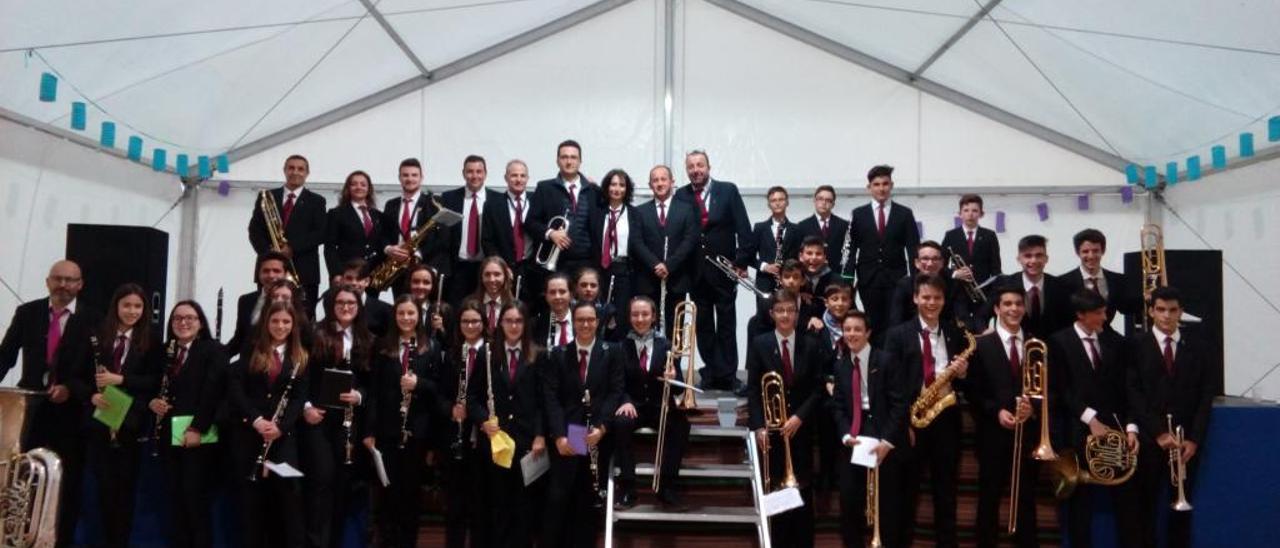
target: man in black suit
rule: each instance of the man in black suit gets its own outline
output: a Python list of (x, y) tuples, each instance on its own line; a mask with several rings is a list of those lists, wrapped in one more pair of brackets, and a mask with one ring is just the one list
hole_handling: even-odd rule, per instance
[[(1193, 460), (1205, 440), (1216, 383), (1213, 379), (1221, 367), (1215, 351), (1204, 341), (1186, 334), (1179, 329), (1182, 312), (1180, 292), (1170, 285), (1153, 290), (1149, 310), (1155, 330), (1134, 336), (1130, 343), (1132, 354), (1130, 370), (1140, 398), (1131, 408), (1141, 428), (1140, 440), (1144, 448), (1139, 454), (1139, 469), (1135, 478), (1139, 494), (1138, 511), (1144, 546), (1156, 545), (1156, 511), (1170, 500), (1160, 498), (1161, 488), (1170, 478), (1168, 451), (1178, 447), (1174, 432), (1169, 431), (1169, 424), (1185, 429), (1180, 455), (1186, 464), (1185, 495), (1190, 500), (1196, 479), (1199, 460)], [(1190, 546), (1192, 511), (1175, 511), (1170, 514), (1167, 532), (1168, 544), (1174, 547)], [(1170, 489), (1171, 498), (1177, 489)]]
[(864, 516), (869, 476), (868, 469), (850, 463), (851, 452), (861, 437), (875, 438), (879, 442), (876, 447), (879, 494), (877, 504), (882, 541), (885, 546), (904, 546), (904, 540), (897, 537), (901, 531), (900, 521), (902, 484), (900, 454), (892, 449), (907, 446), (906, 419), (910, 403), (903, 392), (904, 386), (899, 377), (905, 373), (902, 367), (892, 361), (888, 353), (871, 347), (866, 316), (860, 311), (851, 311), (842, 319), (841, 352), (834, 364), (834, 391), (827, 404), (836, 425), (836, 433), (845, 449), (841, 454), (843, 460), (838, 466), (841, 503), (841, 535), (845, 546), (862, 546), (866, 527)]
[(816, 189), (813, 197), (815, 214), (797, 223), (798, 230), (801, 240), (809, 236), (815, 235), (821, 237), (825, 245), (826, 256), (831, 269), (836, 272), (844, 272), (843, 266), (843, 248), (849, 225), (848, 221), (832, 213), (836, 199), (835, 189), (830, 185), (821, 185)]
[(620, 405), (624, 391), (624, 378), (618, 346), (596, 339), (597, 311), (591, 303), (578, 303), (572, 310), (576, 338), (567, 345), (553, 349), (542, 369), (544, 404), (548, 437), (554, 440), (555, 450), (551, 452), (550, 483), (543, 526), (542, 546), (571, 546), (577, 548), (593, 546), (603, 516), (592, 508), (599, 502), (597, 495), (609, 473), (609, 462), (597, 461), (595, 473), (590, 469), (588, 456), (576, 453), (569, 439), (569, 425), (581, 425), (586, 427), (585, 445), (593, 450), (607, 432), (607, 424)]
[(659, 325), (670, 327), (673, 307), (690, 291), (692, 275), (698, 267), (693, 263), (697, 258), (694, 252), (698, 243), (699, 228), (693, 208), (686, 202), (673, 199), (674, 181), (670, 168), (660, 164), (649, 171), (649, 186), (653, 193), (653, 199), (636, 207), (637, 226), (634, 233), (637, 238), (631, 248), (639, 262), (635, 271), (635, 294), (647, 296), (655, 302), (662, 304), (662, 281), (666, 281), (666, 309), (661, 312), (666, 320), (658, 320)]
[[(1037, 546), (1037, 527), (1034, 503), (1039, 464), (1031, 457), (1039, 439), (1041, 417), (1033, 416), (1031, 403), (1022, 396), (1022, 369), (1026, 364), (1025, 345), (1028, 340), (1020, 325), (1025, 312), (1025, 292), (1020, 286), (1004, 286), (994, 292), (997, 321), (995, 330), (977, 338), (977, 349), (969, 380), (971, 405), (977, 429), (977, 450), (979, 458), (979, 489), (976, 525), (978, 546), (991, 547), (997, 546), (999, 510), (1002, 498), (1009, 488), (1012, 458), (1020, 459), (1018, 514), (1015, 542), (1019, 546)], [(1022, 431), (1022, 453), (1013, 456), (1013, 431), (1020, 422)]]
[(1099, 293), (1107, 303), (1107, 328), (1111, 329), (1111, 323), (1117, 312), (1129, 315), (1140, 312), (1141, 300), (1134, 291), (1130, 289), (1123, 274), (1102, 268), (1101, 262), (1106, 250), (1106, 237), (1099, 229), (1087, 228), (1074, 235), (1073, 243), (1077, 256), (1080, 260), (1080, 267), (1058, 276), (1069, 295), (1082, 288), (1093, 290)]
[[(298, 283), (305, 293), (307, 313), (313, 317), (318, 297), (318, 290), (320, 278), (319, 247), (325, 241), (327, 210), (325, 198), (316, 193), (304, 188), (309, 171), (309, 164), (306, 158), (300, 155), (290, 155), (284, 165), (285, 182), (283, 187), (268, 191), (278, 209), (287, 245), (280, 251), (291, 260), (299, 278)], [(249, 238), (255, 253), (261, 255), (272, 249), (272, 243), (261, 208), (256, 201), (248, 228)]]
[(686, 168), (689, 184), (677, 190), (676, 199), (690, 205), (700, 228), (698, 249), (693, 256), (694, 280), (691, 287), (695, 304), (698, 308), (697, 329), (698, 349), (706, 365), (700, 383), (703, 388), (742, 390), (742, 383), (737, 379), (738, 357), (736, 342), (736, 303), (737, 283), (727, 277), (707, 260), (722, 257), (732, 263), (738, 277), (746, 276), (747, 258), (741, 250), (747, 246), (751, 236), (751, 227), (738, 187), (730, 182), (711, 179), (709, 157), (705, 151), (695, 150), (686, 155)]
[(918, 228), (911, 208), (891, 201), (893, 167), (879, 164), (867, 173), (867, 187), (872, 199), (871, 203), (857, 207), (851, 213), (852, 232), (850, 264), (844, 265), (846, 275), (856, 276), (856, 286), (874, 333), (888, 334), (890, 303), (894, 286), (900, 278), (909, 273), (909, 263), (920, 240)]
[[(421, 190), (423, 175), (421, 163), (415, 158), (407, 158), (400, 163), (398, 176), (401, 187), (401, 195), (387, 201), (383, 209), (383, 233), (386, 238), (383, 249), (386, 260), (407, 261), (412, 257), (434, 268), (437, 273), (451, 274), (450, 248), (446, 245), (450, 240), (450, 228), (436, 225), (431, 230), (435, 233), (424, 237), (416, 249), (407, 249), (407, 242), (421, 230), (439, 210), (430, 192), (424, 196)], [(402, 284), (393, 283), (392, 288), (395, 296), (404, 291)]]
[[(745, 246), (746, 263), (756, 268), (755, 287), (766, 293), (772, 293), (778, 286), (782, 263), (788, 259), (798, 259), (801, 239), (797, 226), (787, 218), (787, 210), (789, 203), (789, 196), (785, 188), (777, 185), (767, 190), (767, 201), (770, 212), (770, 218), (755, 224), (752, 230), (752, 236)], [(767, 304), (764, 299), (757, 298), (758, 313), (765, 315)]]
[(462, 220), (452, 231), (447, 248), (451, 264), (452, 281), (446, 289), (446, 298), (456, 310), (465, 295), (470, 295), (478, 285), (479, 263), (486, 255), (483, 251), (483, 219), (486, 204), (503, 200), (502, 193), (484, 188), (487, 177), (487, 165), (483, 156), (469, 155), (464, 160), (463, 168), (464, 186), (444, 192), (441, 196), (441, 204), (446, 208), (461, 213)]
[[(773, 372), (781, 375), (787, 405), (786, 416), (779, 435), (790, 439), (791, 460), (804, 506), (773, 516), (770, 533), (774, 544), (792, 546), (812, 546), (814, 541), (812, 476), (813, 468), (813, 431), (824, 394), (821, 384), (823, 364), (829, 363), (830, 355), (823, 341), (807, 333), (797, 331), (797, 294), (784, 288), (771, 297), (768, 308), (775, 328), (751, 339), (747, 347), (748, 407), (748, 426), (756, 433), (761, 447), (769, 447), (769, 476), (780, 483), (784, 476), (784, 445), (781, 438), (767, 441), (771, 434), (766, 425), (762, 388), (764, 374)], [(772, 486), (765, 486), (767, 492)]]
[[(1120, 335), (1104, 328), (1106, 317), (1106, 302), (1095, 291), (1080, 290), (1069, 297), (1077, 321), (1054, 334), (1049, 340), (1051, 387), (1055, 387), (1062, 415), (1058, 420), (1064, 427), (1069, 446), (1074, 448), (1082, 466), (1087, 436), (1101, 437), (1109, 431), (1124, 431), (1127, 451), (1137, 452), (1139, 426), (1130, 410), (1140, 399), (1128, 377), (1129, 362), (1124, 341)], [(1116, 526), (1121, 546), (1143, 546), (1137, 515), (1135, 483), (1127, 482), (1114, 487), (1102, 487), (1114, 498), (1116, 511)], [(1080, 485), (1067, 502), (1069, 539), (1072, 546), (1091, 547), (1093, 492)]]
[(960, 198), (958, 215), (961, 225), (946, 232), (941, 244), (948, 259), (953, 252), (966, 263), (968, 267), (955, 270), (949, 274), (956, 287), (951, 305), (956, 317), (964, 321), (970, 330), (981, 331), (986, 327), (980, 324), (989, 305), (986, 301), (971, 299), (959, 284), (980, 284), (1001, 273), (999, 242), (995, 231), (977, 225), (983, 214), (983, 198), (975, 194), (965, 194)]
[[(1026, 313), (1022, 323), (1029, 336), (1044, 339), (1069, 326), (1073, 321), (1070, 299), (1071, 293), (1065, 288), (1059, 279), (1045, 272), (1045, 266), (1048, 261), (1046, 238), (1039, 235), (1027, 235), (1018, 241), (1018, 261), (1022, 270), (1001, 277), (987, 287), (988, 301), (993, 303), (995, 288), (1010, 285), (1023, 287), (1026, 294)], [(986, 309), (978, 323), (986, 326), (993, 314), (992, 309)]]
[[(967, 339), (955, 324), (941, 321), (941, 312), (945, 304), (945, 283), (939, 275), (920, 274), (916, 277), (914, 295), (918, 314), (907, 321), (892, 328), (885, 338), (884, 348), (906, 373), (900, 377), (907, 402), (915, 402), (927, 387), (948, 368), (955, 368), (955, 379), (951, 384), (951, 390), (964, 391), (963, 380), (967, 373), (968, 361), (962, 354), (966, 349)], [(909, 542), (914, 520), (921, 470), (928, 468), (930, 475), (937, 540), (938, 546), (956, 546), (956, 508), (958, 465), (960, 456), (961, 416), (956, 405), (943, 410), (925, 429), (908, 429), (909, 447), (904, 451), (907, 494), (901, 509), (904, 516), (899, 534)]]
[(523, 226), (530, 208), (531, 194), (526, 192), (528, 180), (528, 167), (522, 160), (515, 159), (508, 162), (504, 174), (506, 192), (497, 194), (496, 199), (485, 201), (482, 215), (481, 242), (484, 256), (500, 256), (510, 267), (519, 287), (519, 294), (513, 295), (519, 300), (531, 306), (531, 312), (536, 313), (543, 307), (534, 299), (542, 285), (541, 277), (531, 277), (538, 269), (528, 267), (528, 258), (532, 252), (536, 238), (528, 237)]
[(236, 309), (237, 313), (235, 326), (232, 337), (223, 347), (232, 362), (249, 349), (254, 335), (253, 326), (257, 324), (260, 314), (269, 304), (270, 296), (266, 295), (266, 288), (285, 276), (285, 265), (288, 258), (279, 252), (269, 251), (258, 256), (255, 267), (256, 289), (240, 296), (237, 301)]
[[(947, 323), (951, 323), (954, 318), (953, 307), (955, 288), (950, 277), (946, 275), (944, 255), (941, 246), (930, 239), (918, 244), (913, 262), (918, 274), (940, 275), (947, 288), (945, 293), (946, 299), (940, 318)], [(907, 275), (900, 278), (894, 288), (889, 317), (889, 326), (896, 326), (917, 314), (915, 302), (915, 275)]]
[[(555, 246), (561, 248), (555, 271), (572, 273), (589, 264), (592, 239), (589, 230), (590, 211), (600, 202), (600, 188), (580, 173), (581, 147), (575, 140), (566, 140), (557, 145), (557, 164), (559, 172), (556, 178), (538, 182), (531, 200), (531, 208), (526, 218), (524, 229), (540, 246)], [(567, 229), (551, 229), (549, 225), (552, 219), (558, 216), (564, 216), (570, 224)]]
[(59, 546), (71, 546), (79, 514), (85, 444), (81, 436), (81, 422), (89, 404), (87, 400), (76, 400), (66, 382), (74, 377), (93, 375), (83, 369), (91, 360), (90, 337), (100, 320), (95, 312), (78, 305), (77, 296), (83, 286), (81, 268), (71, 260), (60, 260), (52, 266), (45, 281), (49, 296), (19, 305), (0, 343), (0, 380), (15, 366), (19, 350), (23, 358), (18, 388), (44, 393), (48, 397), (29, 400), (22, 444), (23, 448), (46, 447), (58, 453), (62, 467), (57, 537)]

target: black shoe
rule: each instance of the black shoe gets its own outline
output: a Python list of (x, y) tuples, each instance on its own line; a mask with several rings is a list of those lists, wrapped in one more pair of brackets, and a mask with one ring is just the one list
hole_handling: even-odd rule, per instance
[(735, 379), (732, 390), (735, 396), (740, 397), (748, 397), (748, 385), (739, 380)]
[(634, 491), (624, 491), (618, 500), (616, 501), (614, 506), (615, 510), (631, 510), (636, 504), (636, 495)]
[(662, 511), (672, 513), (682, 513), (686, 512), (690, 509), (674, 491), (664, 490), (659, 496), (659, 500)]

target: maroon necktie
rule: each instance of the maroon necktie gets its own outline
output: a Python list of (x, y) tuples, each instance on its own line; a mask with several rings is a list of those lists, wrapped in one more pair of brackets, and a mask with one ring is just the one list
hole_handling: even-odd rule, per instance
[(119, 373), (121, 369), (125, 350), (128, 339), (125, 335), (119, 335), (114, 346), (112, 356), (112, 373)]
[(659, 211), (659, 223), (661, 227), (665, 228), (666, 223), (667, 219), (665, 211), (665, 203), (658, 203)]
[(516, 258), (517, 262), (523, 259), (525, 254), (525, 245), (522, 224), (523, 214), (522, 201), (518, 196), (514, 202), (515, 218), (512, 226), (513, 248), (513, 256)]
[(403, 204), (402, 213), (400, 221), (400, 229), (403, 239), (407, 241), (410, 237), (411, 216), (412, 200), (410, 199), (403, 199)]
[(496, 328), (497, 322), (497, 315), (496, 311), (497, 305), (497, 301), (492, 300), (488, 302), (488, 329), (491, 333)]
[(371, 237), (373, 233), (373, 224), (370, 216), (368, 212), (368, 207), (364, 205), (359, 206), (362, 217), (363, 230), (366, 238)]
[(1015, 379), (1019, 379), (1021, 361), (1020, 359), (1016, 336), (1011, 336), (1009, 342), (1009, 363), (1011, 375)]
[(516, 376), (519, 363), (519, 349), (513, 348), (509, 350), (510, 359), (509, 357), (508, 369), (509, 383), (514, 386)]
[(851, 392), (852, 398), (851, 402), (852, 412), (852, 419), (849, 435), (856, 438), (859, 434), (862, 420), (862, 403), (860, 361), (860, 357), (854, 354), (853, 359), (853, 368), (851, 380)]
[(589, 352), (586, 350), (579, 350), (579, 373), (582, 384), (585, 385), (587, 377), (588, 361)]
[(648, 370), (649, 357), (648, 350), (647, 346), (642, 345), (640, 351), (639, 360), (640, 368), (643, 372)]
[(967, 243), (968, 253), (971, 259), (972, 258), (974, 247), (974, 231), (967, 231)]
[(576, 186), (575, 184), (571, 184), (567, 186), (569, 197), (571, 201), (571, 207), (572, 211), (576, 213), (577, 203), (577, 196), (575, 192)]
[(1038, 286), (1032, 286), (1028, 291), (1028, 309), (1027, 314), (1036, 321), (1038, 321), (1041, 315), (1040, 290)]
[(1095, 342), (1095, 338), (1091, 336), (1083, 338), (1087, 344), (1090, 359), (1095, 371), (1100, 370), (1101, 362)]
[(289, 223), (290, 217), (295, 204), (295, 195), (289, 192), (284, 204), (282, 214), (282, 222), (286, 227)]
[(562, 346), (567, 344), (567, 325), (568, 321), (562, 319), (557, 322), (559, 326), (558, 344)]
[(171, 378), (177, 376), (184, 367), (187, 353), (187, 347), (179, 345), (177, 351), (171, 374)]
[(783, 374), (785, 382), (788, 386), (792, 384), (793, 370), (793, 364), (788, 339), (784, 338), (781, 340), (782, 346), (781, 352), (783, 369)]
[(695, 199), (700, 211), (700, 223), (703, 228), (708, 224), (708, 213), (702, 193), (703, 193), (702, 189), (694, 187), (693, 192)]
[(829, 234), (829, 227), (828, 220), (823, 220), (821, 224), (821, 233), (824, 239), (828, 238)]
[(269, 385), (274, 385), (283, 367), (282, 358), (279, 352), (272, 351), (272, 362), (268, 370), (268, 377)]
[(886, 225), (886, 218), (883, 204), (878, 205), (878, 214), (877, 227), (878, 235), (883, 239), (885, 233)]
[(922, 362), (924, 385), (926, 387), (930, 386), (934, 380), (935, 372), (935, 361), (932, 348), (931, 331), (928, 329), (921, 329), (922, 353)]
[(613, 257), (617, 251), (616, 231), (618, 210), (610, 209), (608, 222), (604, 239), (601, 257), (601, 266), (607, 270), (612, 263)]
[(1174, 363), (1173, 340), (1171, 336), (1165, 336), (1165, 343), (1163, 351), (1163, 358), (1166, 371), (1167, 374), (1172, 377), (1174, 373)]
[(479, 252), (480, 217), (478, 205), (477, 193), (472, 193), (472, 202), (469, 214), (468, 225), (468, 238), (467, 253), (469, 257), (475, 257)]
[(409, 371), (411, 355), (410, 350), (410, 346), (408, 342), (404, 342), (402, 345), (401, 364), (402, 370), (402, 375), (407, 375)]
[(68, 309), (64, 308), (59, 311), (50, 310), (50, 314), (49, 325), (47, 333), (46, 356), (46, 363), (50, 370), (54, 371), (56, 352), (58, 348), (63, 331), (62, 332), (61, 318), (71, 313)]
[(469, 346), (468, 351), (466, 366), (466, 378), (469, 378), (474, 368), (477, 356), (477, 350), (475, 346)]

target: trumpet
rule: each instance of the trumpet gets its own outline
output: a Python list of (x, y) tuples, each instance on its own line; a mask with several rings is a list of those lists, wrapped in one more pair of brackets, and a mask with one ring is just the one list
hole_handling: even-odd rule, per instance
[[(290, 372), (290, 376), (282, 393), (279, 399), (275, 410), (270, 420), (273, 423), (278, 424), (284, 412), (287, 407), (291, 391), (299, 369), (305, 366), (305, 362), (294, 364)], [(268, 477), (269, 471), (265, 464), (267, 456), (274, 443), (274, 439), (270, 441), (264, 441), (262, 449), (255, 461), (254, 472), (250, 472), (249, 481), (256, 481), (259, 474), (257, 471), (260, 470), (260, 474), (263, 479)]]
[(741, 276), (737, 273), (733, 264), (728, 259), (721, 255), (715, 256), (706, 256), (705, 259), (738, 285), (751, 291), (756, 294), (759, 298), (768, 300), (770, 294), (756, 287), (752, 279), (746, 276)]
[[(919, 430), (926, 427), (942, 412), (957, 403), (957, 396), (951, 388), (952, 379), (958, 374), (956, 368), (949, 366), (937, 375), (933, 383), (922, 390), (919, 396), (913, 403), (910, 409), (910, 415), (911, 425)], [(976, 349), (976, 338), (957, 320), (957, 324), (966, 337), (967, 347), (952, 360), (968, 359)]]
[[(784, 475), (781, 486), (785, 488), (798, 487), (798, 482), (795, 476), (792, 462), (789, 437), (781, 434), (782, 428), (789, 415), (786, 399), (784, 382), (782, 376), (774, 370), (764, 374), (761, 380), (761, 389), (764, 404), (763, 408), (765, 420), (766, 455), (765, 462), (767, 471), (767, 439), (770, 431), (779, 431), (783, 441), (785, 462)], [(766, 489), (768, 484), (766, 479)]]
[[(689, 360), (684, 373), (684, 383), (690, 386), (694, 386), (693, 373), (696, 351), (696, 334), (695, 330), (697, 309), (695, 304), (686, 297), (686, 300), (676, 305), (671, 347), (667, 355), (664, 373), (662, 399), (658, 430), (658, 438), (655, 453), (652, 488), (655, 493), (659, 492), (664, 444), (668, 413), (672, 402), (671, 391), (671, 384), (665, 376), (674, 374), (674, 369), (677, 361), (687, 356)], [(683, 410), (691, 410), (697, 407), (694, 391), (686, 388), (683, 396), (676, 406)], [(641, 364), (643, 370), (648, 364)]]
[[(261, 190), (259, 194), (259, 208), (263, 216), (270, 240), (271, 251), (283, 252), (289, 244), (285, 235), (285, 230), (278, 206), (273, 196), (266, 190)], [(285, 278), (292, 282), (295, 286), (301, 286), (300, 279), (291, 256), (285, 263)]]
[[(399, 447), (403, 449), (407, 443), (411, 433), (408, 427), (408, 420), (410, 408), (412, 404), (413, 395), (412, 391), (402, 390), (402, 397), (399, 408), (399, 412), (401, 420), (401, 433)], [(409, 340), (408, 344), (409, 360), (403, 367), (402, 375), (407, 375), (411, 370), (412, 361), (417, 353), (417, 340), (416, 337)]]
[(867, 468), (867, 497), (865, 513), (867, 524), (873, 528), (873, 535), (870, 544), (871, 548), (881, 548), (882, 546), (880, 531), (879, 492), (880, 492), (879, 481), (878, 468)]
[[(969, 280), (962, 280), (961, 284), (971, 302), (978, 304), (983, 304), (987, 302), (987, 298), (984, 292), (980, 288), (976, 278)], [(949, 266), (952, 271), (968, 268), (968, 263), (958, 254), (948, 246), (949, 258)], [(970, 270), (972, 277), (974, 271)]]
[[(1044, 461), (1052, 460), (1058, 458), (1049, 441), (1047, 347), (1043, 340), (1030, 338), (1025, 341), (1023, 348), (1021, 371), (1022, 388), (1021, 399), (1039, 399), (1041, 404), (1040, 415), (1040, 442), (1031, 455), (1035, 460)], [(1020, 485), (1024, 421), (1019, 421), (1015, 424), (1010, 486), (1011, 486), (1008, 532), (1011, 536), (1016, 530)]]
[(1182, 457), (1182, 446), (1185, 440), (1184, 430), (1181, 425), (1174, 428), (1171, 414), (1166, 414), (1166, 423), (1168, 431), (1174, 438), (1175, 446), (1168, 451), (1169, 457), (1170, 481), (1176, 491), (1176, 497), (1170, 506), (1172, 510), (1183, 512), (1192, 510), (1193, 508), (1186, 498), (1184, 485), (1186, 480), (1186, 465)]
[(1144, 225), (1140, 231), (1141, 248), (1140, 253), (1142, 276), (1143, 306), (1143, 327), (1150, 332), (1151, 322), (1149, 307), (1152, 294), (1156, 288), (1168, 285), (1162, 230), (1160, 225), (1148, 223)]
[[(557, 266), (558, 260), (561, 250), (555, 243), (549, 240), (544, 240), (539, 246), (535, 253), (534, 262), (546, 270), (554, 272)], [(568, 231), (571, 226), (570, 220), (568, 219), (566, 210), (566, 215), (561, 215), (553, 217), (548, 221), (547, 227), (549, 231), (561, 230)]]

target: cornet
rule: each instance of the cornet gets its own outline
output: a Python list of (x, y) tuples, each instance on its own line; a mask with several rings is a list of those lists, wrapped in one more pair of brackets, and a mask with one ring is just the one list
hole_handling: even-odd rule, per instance
[[(552, 240), (544, 240), (539, 245), (534, 257), (536, 264), (548, 271), (555, 272), (561, 250)], [(570, 220), (564, 215), (559, 215), (551, 218), (548, 222), (547, 227), (549, 231), (562, 230), (568, 231), (571, 226)]]
[[(970, 280), (959, 280), (971, 302), (978, 304), (983, 304), (987, 302), (987, 297), (980, 287), (975, 277)], [(952, 249), (948, 246), (949, 258), (949, 266), (952, 271), (968, 268), (968, 263)], [(971, 276), (974, 271), (970, 270)]]

